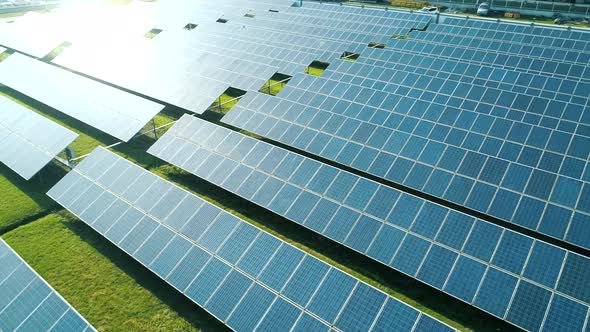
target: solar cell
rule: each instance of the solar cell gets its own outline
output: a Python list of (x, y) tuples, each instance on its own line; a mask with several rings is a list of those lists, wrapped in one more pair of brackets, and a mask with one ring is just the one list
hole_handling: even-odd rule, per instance
[(28, 180), (38, 172), (71, 143), (78, 135), (9, 99), (0, 96), (0, 161), (24, 178)]
[[(19, 92), (24, 94), (123, 141), (127, 141), (143, 128), (157, 113), (163, 109), (162, 105), (155, 103), (83, 77), (33, 59), (17, 53), (12, 55), (0, 63), (0, 82)], [(40, 78), (31, 81), (30, 77)]]
[(96, 330), (49, 285), (11, 248), (0, 238), (0, 294), (0, 330), (7, 331), (94, 331)]
[[(191, 116), (186, 115), (150, 148), (148, 152), (276, 213), (363, 254), (523, 328), (529, 328), (530, 324), (523, 316), (536, 314), (514, 309), (514, 313), (505, 317), (518, 281), (531, 283), (549, 293), (569, 295), (588, 305), (584, 291), (570, 283), (569, 275), (561, 274), (562, 288), (555, 286), (555, 278), (569, 260), (571, 268), (563, 271), (582, 271), (590, 267), (590, 260), (582, 256), (466, 215), (350, 173)], [(504, 293), (494, 291), (499, 283), (508, 285)], [(579, 286), (587, 279), (582, 272)], [(547, 263), (541, 263), (540, 254)]]
[[(354, 330), (361, 325), (368, 328), (374, 324), (381, 325), (404, 319), (407, 327), (426, 322), (434, 329), (449, 330), (453, 329), (345, 273), (252, 226), (240, 219), (102, 148), (98, 148), (49, 191), (48, 195), (80, 218), (97, 231), (231, 328), (238, 331), (263, 330), (278, 326), (306, 330)], [(131, 180), (143, 188), (138, 192), (132, 187), (117, 185), (119, 181), (128, 182), (129, 178), (121, 175), (134, 168), (138, 175)]]

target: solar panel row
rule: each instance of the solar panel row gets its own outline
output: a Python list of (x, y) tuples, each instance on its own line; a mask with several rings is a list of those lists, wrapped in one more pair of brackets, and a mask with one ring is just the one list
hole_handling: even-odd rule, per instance
[(328, 3), (319, 4), (314, 2), (310, 2), (301, 7), (296, 7), (289, 9), (294, 12), (302, 12), (307, 15), (321, 17), (331, 17), (358, 22), (372, 22), (384, 25), (390, 25), (398, 20), (410, 20), (417, 22), (416, 29), (422, 29), (427, 27), (432, 20), (432, 16), (404, 11), (390, 11), (376, 10), (347, 6), (339, 6)]
[(414, 309), (347, 274), (246, 223), (238, 218), (104, 149), (98, 148), (47, 193), (51, 197), (108, 239), (230, 327), (238, 331), (264, 330), (325, 331), (331, 329), (345, 331), (357, 330), (392, 331), (453, 331), (450, 327)]
[(482, 20), (474, 20), (467, 18), (459, 18), (451, 16), (441, 16), (440, 24), (447, 24), (455, 26), (468, 27), (475, 28), (472, 30), (486, 31), (484, 30), (511, 32), (530, 35), (532, 37), (552, 37), (570, 40), (588, 41), (588, 32), (583, 29), (576, 29), (560, 27), (550, 27), (546, 25), (522, 24), (511, 22), (501, 22)]
[(544, 71), (554, 74), (588, 79), (590, 74), (585, 65), (590, 58), (590, 54), (572, 51), (556, 50), (540, 47), (535, 48), (520, 44), (505, 43), (495, 42), (483, 39), (477, 39), (466, 37), (458, 38), (453, 35), (442, 35), (429, 32), (427, 33), (420, 32), (409, 35), (411, 38), (431, 44), (436, 45), (455, 46), (468, 46), (472, 52), (479, 51), (491, 51), (496, 54), (508, 54), (519, 58), (511, 64), (518, 65), (518, 69), (522, 69), (537, 68), (543, 66)]
[[(282, 44), (275, 41), (271, 42), (267, 41), (263, 44), (245, 34), (240, 31), (231, 31), (228, 29), (221, 29), (218, 27), (211, 27), (208, 29), (199, 29), (199, 33), (194, 35), (184, 34), (182, 41), (183, 45), (196, 49), (200, 49), (212, 54), (218, 53), (222, 53), (227, 56), (247, 58), (257, 63), (265, 63), (278, 69), (274, 70), (289, 75), (304, 72), (312, 61), (320, 59), (329, 59), (336, 58), (346, 50), (345, 46), (341, 47), (341, 52), (320, 51), (323, 53), (314, 50), (302, 47), (296, 49), (288, 44)], [(216, 68), (214, 69), (209, 69), (217, 74), (223, 70)], [(255, 31), (255, 34), (259, 34), (264, 33), (264, 31)], [(169, 35), (162, 35), (164, 40)], [(257, 86), (259, 89), (262, 84)], [(177, 38), (181, 36), (174, 36)], [(257, 87), (253, 85), (252, 88)]]
[(77, 134), (59, 125), (7, 98), (0, 96), (0, 161), (28, 181), (71, 143), (77, 138)]
[[(280, 72), (287, 73), (301, 73), (313, 60), (330, 61), (339, 57), (342, 53), (350, 48), (350, 43), (328, 40), (320, 40), (302, 35), (294, 35), (289, 33), (267, 30), (250, 26), (245, 29), (236, 25), (228, 24), (222, 26), (209, 24), (199, 25), (199, 33), (191, 34), (185, 34), (184, 42), (194, 48), (201, 48), (205, 42), (213, 45), (211, 52), (218, 46), (218, 51), (231, 54), (235, 52), (239, 56), (244, 56), (253, 61), (264, 63), (278, 67)], [(296, 69), (289, 69), (288, 63), (296, 63), (304, 66)]]
[[(513, 122), (542, 127), (552, 130), (583, 136), (590, 136), (589, 120), (584, 113), (585, 96), (590, 92), (590, 84), (578, 83), (574, 90), (569, 90), (571, 81), (561, 81), (557, 79), (525, 74), (518, 75), (511, 71), (496, 70), (489, 78), (486, 73), (487, 69), (468, 65), (459, 65), (458, 61), (438, 61), (418, 56), (403, 57), (401, 63), (390, 63), (389, 68), (375, 66), (364, 61), (351, 62), (339, 62), (332, 66), (322, 75), (322, 79), (313, 82), (322, 89), (323, 94), (340, 93), (335, 98), (344, 99), (371, 107), (388, 108), (383, 111), (399, 113), (405, 111), (395, 108), (403, 105), (391, 105), (393, 99), (421, 100), (425, 103), (453, 107), (462, 111), (482, 113), (497, 118), (509, 120), (507, 127)], [(352, 85), (361, 85), (351, 91), (358, 93), (341, 96)], [(359, 91), (372, 86), (381, 86), (380, 92), (374, 94), (374, 88), (367, 91)], [(433, 69), (440, 63), (450, 72)], [(501, 79), (506, 79), (515, 83), (502, 83)], [(501, 137), (520, 143), (512, 137)], [(286, 91), (283, 97), (291, 98)], [(420, 117), (414, 114), (408, 116)], [(569, 99), (564, 100), (567, 94)]]
[[(541, 118), (538, 114), (527, 116), (525, 112), (497, 105), (470, 110), (471, 103), (468, 99), (450, 98), (446, 105), (433, 103), (428, 95), (436, 93), (415, 88), (423, 99), (375, 90), (375, 80), (364, 79), (365, 86), (310, 76), (299, 75), (293, 78), (277, 97), (248, 92), (222, 121), (395, 182), (405, 185), (517, 224), (586, 248), (590, 248), (590, 223), (586, 222), (587, 214), (584, 200), (586, 183), (584, 165), (590, 151), (587, 137), (560, 130), (550, 130), (537, 125)], [(455, 94), (465, 94), (477, 88), (440, 80), (444, 87), (436, 85), (441, 90), (450, 85)], [(551, 210), (565, 211), (560, 220), (547, 219)], [(566, 128), (571, 124), (578, 128), (577, 121), (559, 120), (561, 130)], [(570, 104), (570, 115), (579, 114), (574, 120), (580, 121), (581, 109)], [(384, 90), (404, 90), (395, 83), (384, 83)], [(548, 115), (559, 108), (560, 103), (546, 103)], [(453, 99), (467, 105), (461, 109), (453, 106)], [(507, 113), (522, 117), (505, 119), (498, 116)], [(512, 104), (519, 104), (515, 93), (511, 93)], [(342, 62), (341, 67), (355, 66)], [(328, 70), (327, 77), (337, 75)]]
[(93, 327), (54, 290), (0, 238), (0, 295), (0, 330), (5, 331), (90, 331), (95, 331)]
[[(348, 31), (360, 33), (366, 38), (385, 37), (390, 39), (393, 34), (407, 34), (412, 28), (416, 28), (417, 24), (415, 20), (404, 20), (400, 19), (390, 20), (383, 19), (382, 24), (376, 24), (365, 20), (361, 22), (352, 20), (345, 17), (332, 18), (324, 16), (310, 16), (306, 15), (306, 10), (300, 10), (298, 8), (288, 13), (282, 13), (279, 15), (260, 15), (255, 21), (244, 18), (238, 18), (239, 22), (251, 23), (254, 24), (262, 21), (267, 20), (276, 24), (280, 22), (288, 25), (301, 27), (306, 26), (312, 26), (317, 29), (311, 33), (313, 34), (318, 33), (318, 28), (327, 28), (332, 31)], [(370, 42), (371, 39), (357, 40), (359, 42)]]
[[(202, 97), (197, 98), (193, 92), (189, 95), (178, 92), (169, 93), (165, 92), (171, 89), (175, 91), (186, 89), (187, 84), (170, 83), (174, 81), (183, 81), (179, 77), (184, 69), (193, 74), (199, 75), (200, 80), (208, 80), (204, 77), (217, 80), (225, 79), (227, 84), (235, 86), (239, 88), (256, 90), (261, 87), (260, 82), (253, 82), (245, 77), (241, 79), (235, 74), (242, 74), (243, 66), (237, 66), (235, 70), (224, 75), (223, 71), (227, 69), (225, 65), (208, 61), (203, 63), (199, 66), (190, 65), (186, 60), (178, 61), (185, 58), (176, 52), (170, 52), (170, 45), (177, 45), (179, 41), (184, 41), (184, 36), (179, 39), (180, 35), (176, 33), (163, 33), (154, 40), (167, 40), (167, 43), (156, 41), (155, 45), (139, 42), (139, 47), (133, 47), (138, 55), (128, 54), (126, 58), (122, 58), (120, 54), (113, 54), (111, 59), (102, 57), (98, 61), (92, 55), (97, 49), (96, 45), (81, 47), (77, 45), (63, 53), (55, 59), (56, 63), (84, 72), (91, 75), (157, 98), (187, 109), (200, 112), (204, 110), (222, 93), (227, 89), (228, 85), (223, 85), (218, 88), (218, 84), (199, 84), (197, 96), (201, 95), (209, 86), (213, 86), (212, 93), (207, 93)], [(181, 68), (177, 73), (163, 75), (158, 72), (158, 77), (147, 79), (154, 84), (146, 86), (141, 82), (136, 82), (136, 77), (128, 77), (117, 69), (124, 66), (131, 73), (136, 73), (140, 71), (140, 67), (163, 67), (163, 63), (169, 67), (176, 64)], [(196, 69), (211, 67), (218, 67), (214, 70), (210, 69), (200, 74)], [(155, 59), (153, 64), (149, 59), (145, 59), (145, 54), (153, 54)], [(261, 59), (258, 65), (269, 63), (270, 59)], [(144, 61), (137, 62), (140, 53)], [(216, 58), (220, 58), (220, 52), (216, 52)], [(309, 58), (306, 64), (310, 63), (313, 58)], [(111, 63), (118, 63), (118, 66), (112, 66)], [(245, 23), (251, 23), (245, 17)], [(174, 71), (171, 67), (166, 72)], [(183, 51), (184, 54), (191, 54), (187, 51)], [(197, 101), (190, 101), (190, 99), (197, 99)], [(191, 57), (191, 62), (196, 58)], [(261, 72), (259, 69), (253, 72)], [(178, 28), (178, 32), (183, 32)]]
[(549, 37), (533, 37), (520, 34), (489, 31), (484, 33), (477, 33), (482, 31), (475, 30), (453, 26), (439, 25), (435, 25), (426, 31), (410, 33), (409, 37), (413, 39), (420, 39), (435, 43), (463, 45), (468, 45), (472, 48), (479, 49), (488, 49), (500, 52), (505, 52), (533, 58), (542, 58), (554, 60), (560, 62), (569, 62), (583, 64), (587, 63), (590, 59), (590, 43), (583, 41), (575, 41), (566, 39)]
[(20, 54), (15, 53), (0, 63), (0, 83), (9, 87), (57, 110), (123, 141), (128, 141), (138, 132), (158, 113), (163, 109), (162, 105), (138, 97), (78, 75)]
[[(580, 66), (570, 66), (565, 68), (560, 64), (528, 59), (512, 55), (475, 51), (467, 48), (438, 46), (424, 42), (416, 42), (399, 46), (399, 50), (372, 50), (360, 51), (362, 55), (358, 62), (379, 67), (393, 67), (404, 64), (408, 66), (405, 70), (416, 70), (416, 68), (423, 68), (431, 70), (430, 74), (441, 72), (460, 76), (450, 76), (455, 80), (466, 80), (463, 76), (479, 78), (479, 83), (489, 87), (499, 87), (506, 90), (563, 101), (585, 105), (580, 99), (566, 97), (567, 94), (574, 94), (580, 96), (578, 92), (588, 86), (587, 80), (581, 78), (585, 69)], [(462, 65), (456, 66), (457, 62), (461, 61)], [(402, 53), (402, 59), (396, 58)]]
[[(391, 49), (395, 49), (403, 52), (406, 56), (410, 54), (432, 55), (438, 58), (443, 59), (491, 66), (495, 69), (515, 70), (521, 73), (537, 74), (541, 74), (545, 76), (578, 80), (586, 82), (590, 79), (590, 72), (584, 72), (584, 68), (580, 66), (575, 66), (576, 70), (572, 70), (570, 65), (557, 62), (540, 59), (532, 59), (507, 53), (500, 53), (492, 51), (473, 50), (466, 46), (460, 45), (445, 45), (435, 44), (419, 40), (414, 40), (410, 43), (404, 40), (396, 40), (389, 41), (388, 45)], [(363, 55), (361, 61), (365, 58), (372, 58), (371, 50), (367, 50)], [(381, 62), (379, 58), (374, 58), (376, 64), (382, 66), (386, 63)], [(382, 56), (387, 53), (376, 52)], [(559, 72), (557, 69), (559, 65)]]
[[(550, 313), (544, 324), (549, 327), (559, 321), (559, 306), (551, 304), (551, 298), (569, 299), (571, 307), (586, 308), (574, 319), (579, 327), (584, 325), (590, 301), (590, 293), (582, 289), (590, 280), (590, 259), (505, 229), (363, 178), (205, 121), (185, 115), (148, 152), (297, 223), (475, 306), (528, 330), (535, 331), (541, 329), (546, 312)], [(497, 292), (498, 282), (502, 287), (502, 292)]]

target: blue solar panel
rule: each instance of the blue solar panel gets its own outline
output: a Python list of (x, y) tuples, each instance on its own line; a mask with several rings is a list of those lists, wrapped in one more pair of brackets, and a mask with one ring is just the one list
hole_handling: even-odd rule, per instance
[[(562, 250), (556, 247), (413, 196), (252, 138), (186, 115), (152, 147), (149, 152), (289, 219), (368, 256), (502, 318), (510, 303), (515, 287), (505, 289), (507, 294), (493, 292), (499, 282), (523, 280), (540, 283), (547, 292), (557, 292), (555, 282), (566, 256), (583, 263), (578, 269), (590, 264), (587, 258)], [(188, 159), (178, 153), (169, 157), (165, 152), (171, 144), (191, 147)], [(214, 169), (205, 176), (187, 166), (196, 163), (204, 164), (211, 160), (216, 161), (208, 166)], [(568, 281), (563, 282), (564, 293), (583, 301), (584, 291), (580, 289), (569, 289)], [(233, 172), (226, 172), (222, 170), (227, 160), (241, 164)], [(539, 256), (545, 252), (549, 261), (540, 272)], [(304, 290), (296, 292), (302, 302), (309, 301)], [(526, 324), (511, 316), (508, 320), (516, 324)], [(274, 167), (264, 166), (269, 159), (274, 160)], [(233, 150), (226, 148), (226, 141), (233, 142)], [(220, 178), (214, 177), (218, 170), (226, 175)], [(325, 274), (319, 273), (309, 278), (322, 278)], [(486, 277), (487, 264), (493, 265)], [(241, 191), (245, 186), (255, 193)], [(256, 182), (252, 182), (252, 174), (256, 174)]]
[(551, 295), (548, 291), (532, 284), (527, 282), (521, 282), (518, 286), (510, 309), (507, 316), (507, 319), (514, 321), (520, 326), (531, 331), (535, 331), (540, 329)]
[[(104, 149), (98, 148), (49, 191), (48, 195), (67, 208), (79, 207), (75, 213), (86, 223), (231, 328), (239, 331), (264, 330), (282, 325), (285, 329), (326, 330), (333, 326), (345, 330), (354, 330), (358, 323), (370, 328), (378, 320), (388, 320), (414, 312), (413, 309), (349, 275), (252, 226), (238, 218)], [(121, 186), (117, 182), (130, 180), (120, 175), (133, 167), (137, 175), (129, 187)], [(386, 303), (391, 303), (395, 309), (383, 314), (380, 309)], [(442, 329), (448, 329), (443, 323), (433, 320)], [(130, 188), (143, 187), (143, 192), (139, 193)], [(107, 178), (102, 174), (113, 174), (117, 179)], [(78, 201), (88, 202), (83, 209)], [(101, 197), (115, 197), (106, 202)], [(102, 218), (106, 213), (113, 218)], [(417, 320), (411, 314), (408, 319)]]
[[(566, 241), (582, 247), (590, 247), (586, 239), (579, 236), (579, 232), (553, 231), (546, 224), (541, 227), (539, 221), (550, 207), (564, 207), (576, 212), (576, 216), (586, 216), (584, 161), (589, 156), (589, 138), (575, 127), (588, 125), (588, 120), (582, 116), (588, 93), (582, 88), (569, 97), (556, 89), (565, 85), (590, 86), (586, 83), (559, 79), (545, 88), (555, 96), (540, 97), (535, 95), (525, 81), (515, 80), (511, 86), (485, 87), (475, 78), (459, 83), (448, 91), (449, 101), (431, 98), (427, 93), (440, 93), (445, 85), (439, 84), (432, 92), (426, 89), (435, 78), (423, 71), (407, 72), (413, 68), (401, 63), (394, 71), (387, 61), (382, 70), (389, 70), (391, 75), (384, 78), (374, 77), (362, 71), (376, 64), (338, 62), (319, 77), (296, 75), (277, 97), (248, 93), (222, 121), (334, 161), (442, 198)], [(383, 92), (363, 87), (359, 94), (349, 88), (343, 96), (335, 95), (335, 86), (353, 87), (352, 83), (341, 81), (346, 76), (364, 78), (363, 83), (384, 81), (386, 87)], [(493, 89), (498, 92), (497, 100), (486, 102), (480, 99)], [(311, 123), (295, 116), (302, 108), (310, 115)], [(333, 121), (344, 124), (334, 131), (327, 125)], [(576, 222), (578, 231), (589, 232), (584, 224)], [(270, 121), (273, 125), (267, 128), (258, 125), (263, 121)], [(482, 73), (484, 67), (472, 65), (476, 73)], [(267, 100), (280, 100), (281, 108), (275, 106)], [(339, 147), (339, 151), (328, 150), (332, 142)], [(388, 102), (387, 95), (398, 97), (394, 102)], [(272, 131), (273, 126), (285, 129)], [(376, 97), (380, 101), (371, 106)], [(551, 102), (556, 97), (563, 101)], [(565, 224), (574, 224), (572, 218)], [(347, 105), (340, 103), (345, 98)]]
[(506, 274), (505, 274), (494, 268), (489, 268), (484, 278), (474, 301), (474, 305), (485, 310), (490, 313), (501, 318), (503, 318), (508, 307), (508, 304), (512, 296), (518, 281), (516, 277)]
[(585, 318), (588, 310), (582, 305), (576, 302), (561, 296), (555, 295), (552, 300), (552, 304), (547, 316), (543, 329), (547, 331), (581, 331), (585, 323)]
[(0, 238), (0, 294), (0, 330), (5, 331), (95, 331), (93, 327), (71, 306), (54, 290), (19, 256)]

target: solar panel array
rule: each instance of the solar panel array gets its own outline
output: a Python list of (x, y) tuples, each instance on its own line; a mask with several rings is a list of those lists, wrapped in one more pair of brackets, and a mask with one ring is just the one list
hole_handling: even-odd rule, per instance
[(0, 161), (25, 179), (28, 180), (37, 173), (72, 142), (77, 138), (77, 134), (59, 125), (7, 98), (0, 96)]
[(20, 257), (0, 238), (0, 295), (0, 331), (73, 331), (95, 331), (93, 327), (49, 285)]
[(98, 148), (48, 192), (48, 195), (145, 266), (234, 330), (239, 331), (263, 330), (326, 331), (330, 329), (342, 331), (360, 330), (433, 331), (452, 331), (455, 330), (345, 273), (254, 227), (242, 220), (164, 180), (119, 156), (102, 148)]
[[(363, 60), (364, 52), (357, 62), (337, 61), (319, 77), (300, 74), (295, 76), (276, 98), (249, 92), (223, 121), (233, 125), (372, 174), (428, 193), (585, 248), (590, 248), (590, 227), (588, 205), (585, 201), (590, 171), (584, 169), (590, 152), (589, 124), (587, 106), (590, 84), (578, 81), (501, 69), (455, 60), (438, 60), (433, 56), (411, 55), (389, 50), (371, 49), (366, 51), (370, 56)], [(552, 220), (555, 211), (564, 211), (560, 220)]]
[[(196, 2), (183, 2), (172, 8), (164, 4), (154, 6), (145, 14), (146, 8), (139, 6), (138, 10), (153, 21), (152, 25), (164, 30), (152, 40), (138, 39), (114, 43), (110, 40), (76, 43), (54, 59), (53, 62), (197, 113), (202, 113), (230, 86), (249, 91), (258, 91), (276, 72), (291, 74), (303, 71), (312, 61), (337, 57), (347, 50), (351, 45), (366, 45), (370, 42), (383, 42), (395, 33), (407, 33), (414, 28), (422, 28), (430, 21), (430, 17), (407, 13), (389, 12), (375, 17), (357, 14), (344, 17), (320, 18), (317, 10), (288, 7), (281, 3), (269, 3), (226, 1), (222, 3)], [(126, 49), (125, 53), (114, 52), (96, 57), (97, 49)], [(197, 25), (194, 32), (183, 31), (179, 22), (189, 22)], [(302, 54), (300, 47), (305, 44), (315, 45), (315, 49)], [(250, 11), (244, 8), (255, 8), (256, 20), (243, 16)], [(226, 19), (226, 24), (215, 23), (217, 16)], [(241, 43), (249, 41), (248, 46), (238, 45), (230, 37)], [(279, 46), (279, 34), (285, 42)], [(274, 7), (279, 13), (269, 12)]]
[[(173, 2), (135, 3), (111, 16), (111, 26), (127, 30), (109, 38), (93, 31), (93, 20), (81, 28), (83, 39), (49, 20), (23, 20), (0, 32), (0, 44), (41, 58), (66, 38), (74, 43), (52, 62), (200, 115), (231, 86), (248, 92), (222, 121), (231, 125), (396, 184), (547, 235), (590, 250), (590, 134), (590, 40), (587, 32), (441, 16), (436, 25), (430, 15), (307, 2), (301, 8), (289, 1), (253, 0), (226, 0), (220, 2), (181, 0)], [(533, 331), (584, 331), (590, 329), (590, 258), (301, 155), (185, 114), (148, 152), (272, 212), (523, 329)], [(453, 329), (100, 147), (47, 193), (56, 201), (233, 330), (444, 331)], [(163, 106), (16, 53), (0, 63), (0, 83), (124, 141), (130, 140)], [(33, 175), (74, 139), (76, 135), (9, 101), (0, 99), (0, 122), (0, 160), (27, 178)], [(256, 92), (277, 72), (293, 76), (277, 97)], [(330, 64), (320, 77), (303, 74), (316, 59)], [(352, 52), (361, 56), (353, 62), (339, 59)], [(161, 30), (153, 39), (141, 37), (150, 29)], [(83, 320), (63, 303), (73, 322)], [(36, 35), (40, 21), (49, 27)], [(0, 326), (4, 314), (0, 298)], [(385, 49), (368, 46), (384, 43)]]
[(163, 109), (162, 105), (141, 98), (56, 67), (17, 53), (16, 52), (0, 63), (0, 83), (9, 87), (57, 110), (123, 141), (128, 141), (138, 132), (158, 113)]
[[(572, 308), (580, 308), (580, 314), (569, 319), (580, 327), (586, 324), (590, 295), (583, 285), (590, 283), (590, 259), (413, 196), (247, 136), (185, 114), (148, 152), (183, 169), (348, 247), (527, 330), (536, 331), (541, 329), (546, 312), (551, 313), (545, 321), (544, 329), (562, 319), (555, 313), (562, 309), (551, 298), (559, 298), (559, 304), (566, 300)], [(500, 281), (503, 291), (497, 291)]]

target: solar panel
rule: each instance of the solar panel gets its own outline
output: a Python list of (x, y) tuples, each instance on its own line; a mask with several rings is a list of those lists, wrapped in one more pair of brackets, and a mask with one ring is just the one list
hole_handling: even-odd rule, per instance
[[(360, 170), (413, 188), (585, 248), (590, 248), (590, 237), (579, 234), (590, 234), (590, 224), (582, 221), (587, 218), (587, 205), (583, 200), (588, 174), (582, 165), (588, 156), (586, 129), (589, 125), (580, 103), (588, 98), (582, 96), (587, 85), (578, 84), (579, 89), (570, 92), (568, 102), (557, 100), (567, 95), (565, 91), (552, 93), (553, 99), (489, 87), (485, 88), (477, 84), (413, 74), (343, 61), (327, 69), (321, 77), (306, 75), (294, 76), (277, 97), (252, 92), (245, 95), (222, 121)], [(553, 209), (565, 210), (568, 219), (558, 223), (546, 220), (542, 213)], [(374, 77), (385, 73), (385, 82)], [(561, 87), (570, 86), (559, 81)], [(491, 105), (487, 98), (495, 100)]]
[(467, 18), (462, 18), (450, 16), (441, 16), (440, 24), (442, 24), (463, 27), (471, 27), (481, 31), (494, 31), (518, 34), (541, 38), (546, 37), (551, 37), (564, 39), (574, 41), (588, 41), (588, 31), (584, 29), (575, 29), (557, 26), (538, 25), (505, 21), (501, 22), (482, 20), (471, 20)]
[(345, 331), (358, 329), (367, 330), (375, 324), (386, 327), (397, 324), (410, 332), (415, 325), (427, 325), (438, 331), (454, 331), (450, 327), (410, 307), (378, 290), (261, 230), (112, 153), (102, 148), (97, 149), (49, 191), (48, 195), (145, 266), (231, 328), (238, 331), (275, 330), (280, 325), (282, 330), (330, 330)]
[[(123, 141), (128, 141), (138, 132), (158, 113), (163, 109), (162, 105), (155, 103), (83, 77), (53, 66), (17, 53), (12, 55), (0, 63), (0, 82), (19, 92), (24, 94)], [(32, 81), (31, 77), (37, 78)]]
[[(323, 19), (314, 14), (312, 10), (293, 10), (287, 6), (278, 12), (257, 11), (256, 21), (242, 16), (245, 10), (239, 8), (249, 5), (236, 2), (226, 2), (222, 4), (207, 4), (183, 3), (178, 6), (156, 5), (147, 8), (153, 15), (154, 25), (170, 27), (153, 40), (124, 41), (123, 46), (108, 40), (104, 43), (77, 43), (57, 57), (54, 62), (104, 80), (156, 98), (200, 114), (222, 93), (230, 86), (248, 90), (258, 90), (275, 72), (288, 73), (302, 72), (313, 60), (325, 59), (326, 49), (331, 42), (342, 40), (344, 45), (361, 42), (366, 46), (368, 42), (378, 42), (383, 38), (387, 39), (401, 29), (407, 31), (424, 23), (425, 19), (420, 15), (421, 20), (415, 20), (399, 13), (389, 13), (374, 23), (370, 16), (352, 15)], [(261, 58), (259, 50), (252, 46), (254, 56), (237, 53), (241, 50), (234, 44), (226, 44), (227, 51), (211, 46), (206, 52), (214, 54), (206, 61), (196, 61), (205, 48), (198, 44), (188, 47), (187, 41), (200, 37), (203, 29), (230, 31), (236, 35), (249, 34), (273, 43), (277, 31), (295, 37), (304, 37), (318, 45), (322, 50), (306, 56), (296, 53), (282, 53), (278, 59), (297, 59), (300, 66), (275, 66), (281, 62), (276, 60), (279, 49), (271, 49), (272, 56)], [(189, 19), (193, 22), (200, 22), (192, 34), (170, 25), (176, 20)], [(125, 47), (125, 55), (115, 53), (102, 56), (98, 59), (91, 55), (106, 47), (113, 49)], [(253, 61), (257, 64), (230, 65), (219, 60), (230, 55), (239, 60)], [(223, 13), (229, 20), (228, 24), (221, 25), (210, 20), (213, 11)], [(142, 72), (146, 68), (167, 68), (162, 72)], [(144, 79), (139, 81), (135, 72), (141, 72)], [(343, 45), (341, 50), (331, 56), (339, 56), (345, 49)], [(297, 47), (300, 43), (290, 42), (288, 46)], [(120, 67), (125, 67), (126, 71), (121, 74)], [(258, 42), (258, 47), (268, 44)], [(257, 70), (245, 70), (257, 66)], [(332, 25), (339, 25), (337, 31)], [(322, 37), (321, 41), (316, 40), (318, 36)]]
[(55, 123), (17, 103), (4, 97), (0, 96), (0, 161), (24, 178), (28, 180), (38, 172), (71, 143), (77, 138), (77, 134)]
[(96, 331), (93, 327), (42, 278), (14, 251), (0, 238), (0, 295), (0, 330), (5, 331)]
[(50, 15), (39, 15), (33, 14), (17, 18), (13, 20), (4, 20), (0, 21), (0, 45), (14, 49), (40, 58), (46, 55), (65, 41), (63, 32), (55, 25)]
[(519, 55), (524, 57), (543, 58), (551, 59), (560, 62), (567, 62), (583, 64), (587, 63), (590, 59), (590, 54), (583, 51), (585, 49), (590, 50), (590, 43), (584, 42), (574, 42), (570, 40), (564, 43), (566, 39), (550, 37), (530, 36), (513, 33), (500, 32), (482, 33), (482, 30), (441, 25), (435, 25), (425, 32), (414, 32), (410, 33), (410, 38), (428, 41), (432, 43), (452, 45), (468, 45), (474, 49), (487, 49)]
[[(558, 277), (564, 263), (575, 261), (590, 269), (590, 259), (469, 216), (313, 160), (194, 117), (185, 115), (147, 151), (152, 154), (204, 179), (367, 256), (525, 329), (535, 330), (532, 326), (543, 323), (538, 317), (522, 320), (532, 312), (518, 304), (511, 304), (512, 294), (529, 285), (539, 288), (539, 293), (574, 297), (587, 308), (590, 302), (583, 291), (571, 292), (575, 288), (561, 287), (569, 282)], [(497, 276), (513, 282), (503, 293), (494, 292), (494, 284), (481, 288)], [(549, 306), (549, 302), (540, 302), (538, 310), (545, 312)], [(579, 285), (586, 284), (589, 276), (581, 276)], [(566, 268), (571, 274), (575, 268)]]

